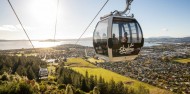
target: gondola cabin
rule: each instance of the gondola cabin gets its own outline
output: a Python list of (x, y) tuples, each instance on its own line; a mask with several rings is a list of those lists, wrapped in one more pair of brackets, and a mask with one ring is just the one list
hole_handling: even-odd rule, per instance
[(48, 77), (48, 69), (46, 68), (40, 68), (39, 73), (39, 79), (47, 79)]
[(93, 34), (93, 44), (95, 51), (99, 57), (102, 57), (107, 61), (115, 62), (120, 61), (133, 60), (137, 57), (139, 52), (140, 52), (142, 45), (143, 47), (144, 41), (143, 34), (140, 26), (136, 19), (131, 17), (115, 16), (109, 16), (100, 20), (97, 24)]

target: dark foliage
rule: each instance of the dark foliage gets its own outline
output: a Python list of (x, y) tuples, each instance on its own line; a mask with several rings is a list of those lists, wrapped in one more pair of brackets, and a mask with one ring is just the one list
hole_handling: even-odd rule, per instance
[(37, 79), (38, 78), (39, 66), (43, 67), (47, 67), (47, 65), (43, 60), (42, 62), (39, 58), (35, 57), (29, 57), (21, 56), (23, 57), (14, 56), (10, 56), (0, 55), (0, 75), (1, 75), (5, 72), (9, 73), (10, 74), (15, 74), (15, 72), (19, 74), (21, 76), (25, 76), (29, 77), (27, 78), (31, 80), (33, 79)]
[(13, 81), (13, 83), (1, 85), (0, 88), (0, 94), (33, 94), (34, 92), (32, 89), (31, 85), (28, 84), (24, 82), (14, 83)]

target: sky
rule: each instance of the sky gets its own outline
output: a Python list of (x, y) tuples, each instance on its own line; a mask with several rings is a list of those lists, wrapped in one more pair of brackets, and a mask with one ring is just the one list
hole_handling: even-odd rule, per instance
[[(130, 14), (134, 14), (134, 16), (140, 24), (143, 31), (144, 38), (164, 36), (177, 37), (177, 38), (182, 37), (186, 37), (190, 36), (190, 10), (189, 12), (190, 6), (190, 0), (135, 0), (132, 2)], [(54, 39), (56, 11), (57, 0), (10, 0), (19, 17), (25, 28), (29, 36), (32, 40), (39, 39), (45, 40), (46, 39)], [(73, 39), (79, 38), (82, 33), (106, 1), (107, 0), (59, 0), (57, 29), (56, 39)], [(12, 40), (27, 39), (27, 38), (11, 8), (6, 0), (0, 0), (0, 39)], [(125, 0), (110, 0), (95, 20), (90, 27), (82, 37), (92, 37), (94, 29), (101, 16), (108, 14), (112, 11), (117, 10), (122, 11), (125, 7)]]

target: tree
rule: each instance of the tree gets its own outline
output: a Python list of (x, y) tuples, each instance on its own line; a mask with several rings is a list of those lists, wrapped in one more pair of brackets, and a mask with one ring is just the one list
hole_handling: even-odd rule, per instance
[(97, 87), (94, 87), (93, 92), (93, 94), (100, 94), (100, 93)]
[(31, 67), (29, 65), (29, 68), (27, 70), (27, 76), (29, 80), (31, 80), (35, 79), (35, 75)]
[(86, 92), (88, 92), (89, 91), (87, 86), (86, 81), (84, 78), (82, 81), (81, 91), (82, 90)]
[(117, 92), (116, 90), (117, 94), (126, 94), (127, 93), (124, 87), (123, 81), (122, 83), (121, 81), (117, 83), (116, 88)]
[(108, 90), (108, 84), (104, 82), (106, 81), (100, 76), (99, 80), (97, 86), (98, 84), (98, 88), (101, 94), (108, 94), (109, 93)]
[(94, 76), (91, 75), (89, 79), (89, 86), (90, 90), (94, 90), (93, 89), (95, 85)]
[(16, 71), (20, 76), (26, 76), (27, 75), (26, 68), (23, 66), (19, 65)]
[(77, 89), (75, 93), (76, 94), (87, 94), (85, 92), (79, 89)]
[(20, 83), (19, 85), (20, 89), (18, 90), (17, 94), (33, 94), (33, 92), (32, 88), (29, 84), (25, 83)]
[(20, 63), (21, 65), (21, 59), (19, 58), (18, 62), (16, 62), (14, 63), (12, 73), (14, 74), (16, 71), (19, 65)]
[(89, 76), (88, 75), (88, 71), (86, 70), (85, 77), (87, 80)]
[(89, 86), (89, 82), (88, 84), (89, 81), (89, 78), (88, 71), (86, 69), (85, 78), (87, 86)]
[(58, 86), (58, 88), (59, 90), (64, 89), (66, 89), (66, 85), (64, 84), (62, 84)]
[(115, 82), (112, 78), (111, 81), (110, 81), (108, 89), (109, 89), (109, 94), (115, 94), (116, 90), (116, 87)]
[(5, 71), (0, 80), (4, 81), (8, 81), (9, 80), (9, 76)]
[(66, 89), (65, 94), (74, 94), (74, 92), (71, 85), (69, 83), (66, 87)]
[(96, 74), (94, 78), (95, 85), (97, 85), (98, 82)]

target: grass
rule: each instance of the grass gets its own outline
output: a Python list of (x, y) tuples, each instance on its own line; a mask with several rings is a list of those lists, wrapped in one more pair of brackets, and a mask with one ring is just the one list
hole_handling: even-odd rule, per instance
[(68, 61), (66, 62), (65, 63), (66, 66), (75, 67), (89, 67), (93, 68), (97, 66), (93, 66), (95, 65), (89, 63), (89, 62), (86, 61), (81, 58), (70, 58), (66, 60)]
[(99, 60), (94, 58), (88, 58), (88, 61), (95, 64), (96, 62), (99, 63), (103, 63), (105, 61), (100, 59)]
[(150, 90), (150, 94), (172, 94), (171, 92), (158, 88), (142, 82), (132, 79), (128, 77), (123, 76), (119, 74), (113, 72), (102, 68), (88, 68), (74, 67), (70, 67), (74, 70), (84, 75), (84, 77), (87, 70), (88, 72), (88, 74), (91, 75), (97, 75), (98, 79), (101, 75), (105, 80), (105, 81), (109, 82), (112, 78), (115, 82), (117, 82), (121, 81), (125, 83), (126, 82), (131, 82), (134, 84), (128, 84), (130, 85), (125, 84), (125, 86), (130, 87), (128, 88), (139, 89), (137, 88), (141, 85), (144, 86), (148, 89)]
[(190, 62), (190, 58), (184, 59), (180, 58), (175, 59), (173, 60), (180, 63), (186, 63)]
[(95, 75), (99, 78), (101, 75), (105, 80), (105, 81), (109, 82), (112, 78), (115, 82), (117, 82), (121, 81), (125, 83), (126, 82), (132, 82), (132, 84), (126, 84), (124, 85), (130, 88), (137, 89), (140, 85), (144, 86), (148, 89), (150, 90), (150, 94), (172, 94), (172, 92), (161, 89), (150, 85), (139, 81), (137, 80), (132, 79), (128, 77), (123, 76), (119, 74), (113, 72), (102, 68), (99, 68), (91, 64), (80, 58), (70, 58), (69, 60), (68, 58), (67, 64), (66, 62), (67, 66), (67, 67), (71, 67), (74, 70), (84, 75), (84, 77), (87, 70), (90, 77), (90, 75)]

